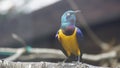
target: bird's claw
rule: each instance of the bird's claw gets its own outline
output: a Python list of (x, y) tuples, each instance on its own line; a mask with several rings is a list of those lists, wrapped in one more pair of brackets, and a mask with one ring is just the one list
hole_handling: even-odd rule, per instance
[(65, 62), (58, 62), (58, 66), (63, 67), (65, 66)]
[(74, 64), (78, 65), (82, 63), (79, 61), (72, 61), (72, 63), (76, 63)]

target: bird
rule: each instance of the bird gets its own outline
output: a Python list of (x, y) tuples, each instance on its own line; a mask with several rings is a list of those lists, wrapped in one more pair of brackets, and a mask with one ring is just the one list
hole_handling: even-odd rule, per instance
[(67, 61), (65, 60), (69, 59), (70, 56), (74, 56), (77, 57), (77, 61), (80, 62), (81, 60), (82, 54), (80, 46), (82, 45), (79, 44), (79, 40), (83, 39), (83, 34), (81, 30), (76, 26), (76, 15), (79, 11), (80, 13), (80, 10), (72, 11), (74, 10), (69, 10), (65, 12), (64, 12), (62, 16), (61, 17), (61, 25), (59, 29), (56, 34), (56, 36), (55, 36), (61, 45), (59, 45), (63, 48), (61, 49), (63, 52), (67, 57), (64, 61)]

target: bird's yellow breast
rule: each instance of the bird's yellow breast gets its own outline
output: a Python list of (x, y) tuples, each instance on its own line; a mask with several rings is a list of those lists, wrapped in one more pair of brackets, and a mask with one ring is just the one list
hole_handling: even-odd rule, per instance
[(69, 56), (72, 54), (77, 55), (75, 56), (79, 56), (80, 55), (80, 51), (78, 43), (76, 36), (76, 34), (77, 28), (75, 29), (73, 34), (68, 36), (64, 34), (63, 33), (61, 29), (59, 31), (58, 38), (61, 43), (63, 48), (64, 48), (67, 53), (68, 57)]

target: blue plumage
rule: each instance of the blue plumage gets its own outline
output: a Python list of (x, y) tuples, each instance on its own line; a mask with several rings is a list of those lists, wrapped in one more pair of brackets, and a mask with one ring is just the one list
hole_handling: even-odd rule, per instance
[[(61, 19), (61, 24), (66, 23), (74, 23), (75, 24), (76, 19), (75, 12), (71, 10), (66, 11), (62, 16)], [(72, 20), (74, 21), (71, 21)]]
[(76, 13), (79, 12), (78, 10), (76, 11), (69, 10), (65, 12), (61, 17), (61, 27), (57, 33), (56, 35), (56, 39), (57, 37), (59, 41), (62, 45), (63, 49), (62, 52), (63, 50), (64, 54), (67, 54), (65, 55), (69, 57), (73, 55), (75, 56), (78, 56), (78, 61), (80, 61), (80, 57), (82, 56), (81, 53), (81, 49), (79, 47), (79, 40), (82, 39), (83, 39), (83, 35), (80, 29), (75, 26), (76, 22)]
[(71, 10), (66, 11), (62, 16), (61, 19), (61, 28), (64, 29), (65, 29), (70, 26), (75, 26), (76, 19), (75, 12)]

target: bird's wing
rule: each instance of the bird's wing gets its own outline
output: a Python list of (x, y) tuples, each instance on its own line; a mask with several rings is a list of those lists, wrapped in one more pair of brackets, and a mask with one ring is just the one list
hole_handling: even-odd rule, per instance
[(81, 56), (83, 52), (82, 53), (83, 49), (83, 46), (81, 44), (83, 41), (83, 35), (82, 31), (78, 28), (77, 29), (76, 35), (79, 46), (81, 52)]
[(55, 37), (57, 40), (57, 48), (61, 50), (64, 54), (66, 56), (68, 56), (66, 52), (62, 46), (59, 34), (59, 29), (58, 32), (57, 32)]
[(83, 39), (83, 34), (79, 28), (77, 28), (77, 33), (76, 31), (77, 37), (77, 38), (82, 39)]
[(56, 34), (55, 38), (60, 42), (59, 30), (58, 30)]

